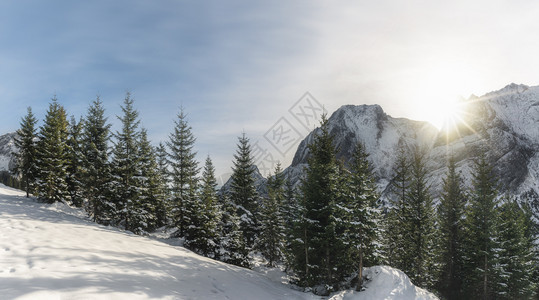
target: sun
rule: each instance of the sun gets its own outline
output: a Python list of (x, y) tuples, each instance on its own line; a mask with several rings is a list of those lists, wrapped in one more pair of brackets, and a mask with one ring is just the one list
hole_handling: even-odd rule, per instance
[(466, 95), (471, 95), (470, 89), (477, 81), (466, 68), (456, 65), (451, 65), (445, 64), (424, 69), (422, 75), (418, 79), (414, 99), (415, 115), (420, 119), (427, 121), (440, 130), (450, 131), (455, 129), (461, 124), (465, 122), (467, 101), (465, 99)]
[(467, 101), (462, 97), (456, 96), (432, 95), (425, 100), (420, 101), (416, 104), (418, 109), (417, 114), (420, 115), (420, 118), (432, 124), (439, 130), (449, 131), (454, 129), (464, 122), (465, 120)]
[(443, 99), (440, 104), (440, 108), (437, 110), (439, 115), (438, 119), (442, 125), (438, 124), (438, 129), (444, 130), (447, 132), (455, 130), (459, 125), (465, 123), (466, 105), (466, 101), (462, 98), (454, 98), (448, 97), (447, 99)]

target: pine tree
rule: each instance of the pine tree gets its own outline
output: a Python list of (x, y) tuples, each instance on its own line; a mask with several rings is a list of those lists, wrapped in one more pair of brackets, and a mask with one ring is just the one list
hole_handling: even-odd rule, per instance
[(356, 146), (351, 167), (351, 180), (352, 196), (349, 208), (351, 215), (349, 232), (350, 236), (349, 245), (352, 251), (352, 259), (357, 263), (358, 281), (357, 289), (360, 290), (362, 286), (363, 275), (362, 270), (365, 265), (373, 265), (379, 262), (380, 250), (378, 245), (381, 238), (381, 232), (378, 227), (381, 222), (380, 217), (380, 213), (377, 207), (377, 201), (379, 196), (376, 190), (372, 169), (368, 159), (369, 154), (365, 150), (363, 145), (360, 141)]
[(285, 231), (281, 208), (285, 199), (284, 180), (280, 164), (277, 164), (274, 176), (268, 179), (268, 196), (263, 200), (261, 212), (261, 227), (260, 236), (257, 245), (263, 255), (268, 261), (268, 267), (275, 267), (277, 262), (280, 262), (283, 258)]
[[(333, 278), (331, 283), (338, 283), (355, 272), (359, 272), (359, 265), (364, 263), (360, 261), (360, 254), (365, 254), (365, 244), (369, 242), (360, 237), (366, 232), (360, 232), (362, 225), (357, 222), (362, 217), (358, 205), (362, 196), (357, 192), (353, 174), (345, 166), (343, 161), (337, 161), (337, 168), (336, 185), (329, 208), (331, 225), (334, 237), (331, 248), (334, 256), (338, 256), (333, 263)], [(360, 289), (359, 284), (356, 288)]]
[(240, 227), (244, 235), (246, 245), (248, 249), (252, 249), (255, 241), (259, 233), (259, 218), (258, 213), (259, 197), (254, 184), (255, 184), (253, 176), (256, 168), (253, 161), (251, 146), (249, 140), (244, 134), (239, 139), (239, 143), (237, 146), (237, 151), (234, 157), (231, 179), (230, 199), (235, 206), (237, 210), (236, 214), (240, 217)]
[(435, 279), (435, 264), (434, 260), (435, 244), (434, 236), (435, 234), (434, 207), (427, 183), (427, 171), (425, 165), (424, 153), (417, 149), (413, 152), (410, 173), (411, 177), (408, 194), (406, 196), (407, 213), (405, 216), (405, 223), (400, 225), (406, 230), (405, 234), (405, 250), (407, 253), (406, 257), (411, 257), (411, 264), (410, 269), (404, 270), (415, 284), (421, 287), (428, 288), (433, 286)]
[(285, 239), (285, 243), (284, 254), (286, 258), (287, 265), (289, 268), (288, 262), (292, 261), (291, 260), (291, 243), (294, 237), (293, 236), (294, 223), (301, 218), (299, 211), (300, 210), (294, 187), (290, 178), (285, 178), (285, 189), (284, 200), (280, 208), (280, 213), (283, 218)]
[(37, 145), (37, 166), (39, 170), (38, 191), (38, 197), (43, 201), (49, 203), (65, 200), (68, 196), (66, 180), (67, 175), (68, 151), (67, 141), (68, 135), (68, 124), (65, 110), (57, 101), (55, 96), (51, 102), (48, 109), (43, 126), (41, 128), (39, 136), (39, 141)]
[(310, 154), (306, 176), (302, 183), (301, 191), (302, 195), (302, 205), (304, 205), (304, 217), (298, 223), (299, 227), (295, 231), (297, 240), (302, 241), (294, 245), (296, 260), (292, 267), (298, 277), (298, 284), (305, 286), (324, 284), (328, 286), (328, 293), (331, 289), (332, 285), (340, 281), (343, 275), (341, 270), (336, 270), (339, 261), (347, 253), (342, 253), (342, 241), (337, 235), (340, 224), (339, 217), (336, 213), (339, 206), (339, 189), (340, 169), (335, 156), (336, 150), (333, 144), (333, 139), (329, 132), (327, 118), (323, 115), (321, 125), (313, 142), (309, 146)]
[(495, 209), (497, 204), (497, 179), (493, 172), (492, 166), (488, 163), (484, 154), (475, 160), (472, 175), (472, 188), (470, 192), (470, 201), (469, 206), (466, 211), (465, 220), (466, 240), (465, 238), (466, 268), (463, 273), (465, 293), (469, 298), (476, 299), (490, 299), (494, 297), (497, 274), (497, 262), (499, 242), (496, 238), (496, 225), (499, 219)]
[(113, 158), (111, 163), (113, 179), (112, 188), (113, 196), (113, 200), (115, 207), (115, 220), (118, 224), (122, 224), (128, 230), (134, 230), (136, 229), (131, 218), (140, 196), (140, 179), (137, 175), (138, 169), (140, 162), (139, 143), (140, 133), (138, 129), (139, 124), (138, 113), (133, 106), (133, 100), (128, 92), (125, 98), (122, 107), (123, 116), (118, 118), (122, 123), (122, 129), (114, 134), (116, 139), (113, 151)]
[(308, 233), (309, 225), (309, 221), (307, 218), (305, 199), (304, 195), (299, 194), (298, 205), (295, 211), (297, 216), (293, 221), (288, 241), (289, 245), (289, 251), (287, 254), (287, 262), (288, 268), (292, 270), (294, 275), (293, 283), (297, 284), (300, 286), (308, 286), (312, 284), (314, 280), (311, 272), (310, 255), (311, 245), (310, 236)]
[(67, 175), (66, 181), (68, 189), (69, 198), (72, 204), (78, 207), (81, 207), (83, 203), (82, 178), (82, 153), (81, 148), (82, 120), (78, 122), (75, 119), (72, 115), (69, 127), (69, 133), (67, 143), (68, 156)]
[(169, 212), (171, 208), (170, 190), (168, 185), (169, 179), (169, 173), (168, 166), (169, 164), (165, 145), (163, 143), (159, 143), (155, 150), (158, 170), (159, 175), (162, 182), (163, 191), (163, 202), (157, 208), (156, 214), (157, 216), (157, 226), (160, 227), (164, 226), (168, 224)]
[(462, 188), (463, 183), (461, 177), (456, 171), (456, 165), (454, 157), (450, 157), (448, 163), (448, 171), (446, 177), (443, 181), (443, 190), (438, 208), (438, 222), (439, 226), (438, 233), (439, 238), (438, 247), (438, 257), (440, 271), (438, 283), (438, 289), (446, 299), (462, 299), (462, 274), (465, 267), (464, 248), (464, 213), (466, 201), (466, 195)]
[(195, 201), (196, 193), (198, 186), (198, 164), (195, 158), (196, 154), (193, 150), (193, 146), (196, 140), (191, 131), (191, 127), (187, 123), (187, 117), (182, 108), (175, 123), (174, 131), (170, 135), (167, 144), (169, 151), (170, 175), (172, 183), (171, 189), (173, 201), (173, 208), (171, 212), (173, 216), (175, 227), (178, 229), (177, 236), (184, 236), (187, 228), (191, 222), (190, 217), (194, 212), (190, 211), (192, 202)]
[(402, 144), (399, 148), (393, 170), (394, 176), (391, 185), (391, 189), (394, 200), (386, 215), (386, 221), (384, 225), (385, 229), (384, 235), (385, 255), (388, 264), (401, 270), (408, 270), (412, 268), (410, 266), (411, 258), (406, 256), (405, 245), (406, 229), (400, 224), (404, 224), (407, 214), (407, 198), (410, 182), (410, 165), (408, 152)]
[(88, 202), (88, 210), (94, 221), (100, 223), (108, 223), (112, 217), (112, 203), (108, 201), (111, 178), (110, 167), (108, 159), (108, 143), (110, 136), (109, 132), (111, 124), (107, 124), (107, 118), (104, 116), (105, 110), (98, 96), (89, 107), (83, 124), (82, 143), (82, 183), (84, 197)]
[(216, 258), (219, 244), (219, 237), (218, 233), (220, 232), (219, 224), (221, 213), (217, 197), (215, 171), (213, 164), (209, 156), (206, 160), (201, 180), (201, 188), (198, 200), (198, 215), (195, 219), (197, 224), (191, 224), (192, 229), (190, 236), (186, 243), (189, 248), (205, 256)]
[(211, 257), (216, 257), (219, 244), (219, 233), (221, 230), (219, 227), (222, 211), (218, 201), (217, 190), (217, 181), (215, 175), (215, 170), (211, 158), (208, 156), (206, 160), (202, 176), (202, 184), (200, 197), (204, 205), (205, 221), (203, 224), (203, 232), (205, 233), (204, 246), (202, 249), (202, 254)]
[(499, 209), (500, 213), (500, 221), (498, 225), (498, 237), (500, 241), (500, 250), (498, 264), (500, 269), (498, 284), (496, 285), (498, 298), (505, 299), (531, 299), (534, 295), (534, 280), (533, 276), (537, 259), (534, 247), (534, 241), (535, 237), (531, 229), (534, 225), (531, 217), (531, 213), (527, 213), (521, 209), (514, 199), (506, 199)]
[(15, 171), (18, 176), (20, 176), (24, 184), (27, 198), (33, 191), (38, 171), (36, 165), (36, 143), (37, 135), (35, 126), (37, 121), (32, 111), (31, 107), (27, 107), (27, 115), (22, 120), (20, 124), (20, 128), (17, 132), (14, 142), (15, 146), (20, 150), (14, 154), (16, 161), (16, 166)]
[(222, 233), (220, 242), (221, 250), (219, 254), (219, 258), (221, 261), (243, 267), (249, 267), (248, 250), (245, 243), (245, 239), (240, 224), (240, 220), (236, 213), (237, 211), (236, 205), (225, 195), (221, 201), (222, 202), (223, 212), (221, 222)]
[(132, 216), (132, 226), (137, 234), (143, 233), (152, 231), (158, 227), (158, 210), (164, 206), (165, 196), (165, 188), (164, 183), (157, 161), (155, 151), (148, 139), (146, 129), (142, 129), (140, 133), (139, 150), (139, 164), (136, 173), (139, 185), (139, 196), (136, 202)]

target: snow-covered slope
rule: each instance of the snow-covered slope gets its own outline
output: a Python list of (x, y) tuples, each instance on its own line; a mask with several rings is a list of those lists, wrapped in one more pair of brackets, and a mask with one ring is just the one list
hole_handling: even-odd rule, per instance
[[(32, 199), (26, 199), (23, 192), (0, 185), (0, 299), (321, 299), (311, 294), (297, 291), (280, 282), (273, 281), (259, 273), (219, 262), (197, 255), (181, 247), (173, 246), (148, 238), (137, 236), (108, 227), (97, 225), (85, 219), (82, 211), (72, 209), (61, 203), (52, 205), (37, 203)], [(402, 272), (386, 267), (375, 267), (366, 271), (372, 278), (365, 292), (338, 293), (329, 299), (372, 299), (373, 295), (378, 295), (382, 299), (435, 299), (434, 296), (414, 287)]]
[(368, 280), (365, 285), (365, 290), (360, 292), (348, 290), (337, 293), (330, 299), (341, 300), (350, 300), (357, 299), (368, 300), (391, 299), (437, 299), (433, 294), (423, 289), (417, 287), (412, 284), (406, 274), (399, 270), (386, 266), (374, 266), (376, 267), (366, 268), (365, 275)]
[(150, 239), (132, 235), (109, 228), (97, 225), (67, 213), (69, 209), (60, 204), (53, 206), (33, 202), (24, 198), (22, 193), (0, 186), (0, 268), (0, 299), (42, 299), (46, 298), (65, 299), (148, 299), (153, 298), (182, 299), (306, 299), (309, 295), (295, 291), (282, 284), (273, 282), (254, 272), (199, 256), (181, 247), (175, 247)]

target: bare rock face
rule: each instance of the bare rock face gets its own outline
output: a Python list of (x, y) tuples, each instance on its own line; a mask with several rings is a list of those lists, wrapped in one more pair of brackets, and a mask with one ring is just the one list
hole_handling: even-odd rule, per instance
[(0, 136), (0, 171), (8, 171), (12, 170), (15, 166), (15, 161), (12, 153), (18, 151), (14, 143), (14, 138), (16, 137), (16, 133), (9, 133)]
[[(462, 120), (453, 128), (438, 130), (428, 123), (401, 118), (394, 118), (386, 114), (379, 105), (346, 105), (334, 112), (329, 119), (329, 129), (334, 138), (338, 153), (337, 157), (346, 163), (350, 162), (356, 143), (360, 141), (365, 144), (384, 204), (391, 196), (388, 189), (393, 176), (392, 170), (398, 147), (403, 146), (410, 149), (419, 147), (426, 152), (432, 193), (435, 197), (439, 197), (442, 187), (442, 181), (447, 171), (446, 162), (451, 154), (457, 159), (457, 169), (464, 178), (465, 184), (470, 185), (473, 160), (481, 153), (486, 153), (487, 159), (494, 165), (494, 169), (500, 179), (499, 191), (518, 198), (522, 201), (528, 201), (535, 210), (535, 216), (539, 222), (539, 87), (529, 87), (524, 85), (510, 84), (503, 89), (463, 101), (463, 109)], [(292, 163), (284, 172), (296, 185), (303, 176), (309, 154), (308, 145), (318, 130), (314, 130), (300, 143)]]

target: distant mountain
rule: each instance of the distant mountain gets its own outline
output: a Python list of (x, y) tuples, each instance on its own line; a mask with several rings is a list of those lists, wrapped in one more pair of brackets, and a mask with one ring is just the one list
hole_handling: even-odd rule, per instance
[(13, 157), (13, 152), (17, 151), (19, 150), (15, 147), (14, 140), (15, 136), (16, 138), (16, 133), (8, 133), (0, 136), (0, 171), (7, 171), (12, 170), (15, 166), (15, 161)]
[[(385, 203), (391, 197), (388, 188), (392, 178), (392, 169), (399, 144), (409, 148), (422, 147), (427, 153), (427, 167), (430, 172), (430, 183), (435, 197), (439, 196), (446, 171), (446, 162), (449, 154), (453, 154), (457, 160), (457, 169), (469, 184), (471, 177), (470, 173), (473, 160), (481, 152), (485, 152), (489, 161), (495, 166), (495, 171), (500, 179), (499, 190), (522, 200), (529, 199), (534, 210), (536, 221), (539, 221), (539, 87), (529, 87), (525, 85), (511, 84), (502, 89), (479, 97), (472, 97), (464, 102), (466, 109), (462, 123), (447, 135), (445, 130), (439, 131), (429, 123), (400, 118), (394, 118), (386, 114), (379, 105), (349, 105), (343, 106), (333, 113), (329, 119), (329, 129), (339, 150), (337, 157), (346, 163), (350, 162), (356, 144), (359, 140), (365, 145), (377, 180), (378, 188)], [(309, 154), (308, 146), (319, 129), (315, 129), (299, 145), (291, 166), (285, 169), (285, 173), (296, 185), (303, 173)]]
[[(267, 195), (268, 192), (267, 187), (267, 179), (262, 175), (257, 166), (254, 166), (254, 169), (252, 174), (257, 192), (261, 195)], [(219, 195), (224, 195), (228, 194), (231, 188), (232, 182), (232, 178), (231, 176), (219, 190)]]

